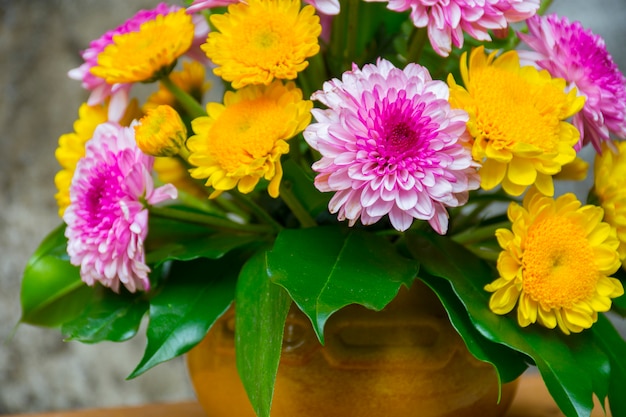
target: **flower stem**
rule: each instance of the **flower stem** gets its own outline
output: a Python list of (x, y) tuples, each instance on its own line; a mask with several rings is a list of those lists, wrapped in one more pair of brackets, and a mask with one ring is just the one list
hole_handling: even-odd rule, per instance
[(168, 75), (160, 79), (160, 81), (174, 96), (178, 102), (182, 105), (192, 118), (203, 116), (207, 116), (205, 110), (201, 104), (197, 102), (194, 98), (182, 89), (172, 82)]
[(417, 63), (426, 44), (427, 38), (427, 28), (414, 28), (410, 36), (409, 43), (407, 51), (406, 59), (407, 63)]
[(317, 223), (310, 214), (304, 207), (299, 200), (294, 194), (291, 185), (291, 183), (287, 181), (282, 181), (280, 188), (280, 195), (282, 199), (292, 212), (298, 220), (302, 226), (304, 228), (317, 226)]
[(551, 5), (553, 1), (554, 0), (543, 0), (540, 5), (539, 9), (537, 10), (537, 14), (539, 15), (543, 15)]
[(215, 198), (210, 200), (215, 202), (217, 204), (224, 210), (228, 213), (230, 213), (246, 222), (250, 221), (250, 213), (240, 206), (237, 201), (233, 198), (233, 194), (229, 193), (223, 193)]
[(323, 83), (327, 80), (327, 71), (326, 66), (322, 52), (319, 52), (308, 60), (309, 65), (298, 77), (298, 81), (302, 90), (305, 99), (310, 99), (311, 95), (318, 89), (322, 87)]
[(234, 192), (229, 194), (235, 198), (239, 202), (248, 207), (257, 218), (272, 226), (275, 231), (279, 231), (283, 229), (283, 226), (278, 223), (267, 211), (260, 206), (252, 199), (238, 192)]
[(343, 68), (350, 68), (356, 57), (357, 41), (357, 37), (359, 30), (359, 4), (361, 0), (348, 0), (348, 18), (346, 32), (347, 30), (346, 42), (344, 50), (343, 61), (344, 63)]
[(465, 245), (480, 242), (495, 237), (496, 230), (503, 228), (511, 228), (511, 221), (506, 221), (466, 230), (451, 237), (454, 242)]
[(273, 232), (273, 229), (267, 225), (247, 224), (241, 224), (233, 222), (229, 220), (205, 214), (176, 209), (168, 207), (163, 207), (149, 206), (150, 215), (165, 218), (203, 225), (219, 230), (240, 232), (253, 233), (264, 233)]

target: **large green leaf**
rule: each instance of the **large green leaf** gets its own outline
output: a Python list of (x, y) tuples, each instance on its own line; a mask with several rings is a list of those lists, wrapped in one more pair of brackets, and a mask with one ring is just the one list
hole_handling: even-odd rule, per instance
[(148, 263), (153, 263), (157, 265), (169, 260), (174, 260), (187, 261), (203, 257), (211, 259), (218, 259), (232, 250), (256, 241), (259, 237), (249, 234), (231, 234), (215, 233), (208, 235), (178, 240), (173, 240), (148, 253), (146, 259)]
[(66, 252), (67, 240), (64, 235), (65, 227), (61, 225), (49, 234), (43, 241), (29, 260), (25, 268), (21, 285), (21, 299), (22, 311), (21, 322), (42, 326), (57, 326), (76, 317), (83, 309), (92, 297), (93, 289), (85, 285), (80, 278), (79, 268), (70, 264), (68, 256)]
[(453, 326), (464, 340), (469, 351), (478, 359), (494, 365), (498, 375), (499, 380), (503, 383), (511, 382), (520, 376), (527, 368), (530, 360), (519, 352), (499, 343), (495, 343), (483, 336), (473, 325), (466, 309), (456, 295), (448, 281), (422, 272), (419, 277), (436, 293), (446, 310)]
[(396, 295), (401, 285), (410, 286), (417, 273), (418, 267), (416, 262), (400, 256), (392, 245), (383, 237), (357, 230), (345, 231), (337, 226), (328, 226), (303, 229), (286, 229), (279, 234), (272, 250), (267, 256), (268, 270), (272, 280), (287, 290), (293, 300), (310, 319), (319, 340), (324, 343), (323, 331), (326, 321), (334, 312), (347, 305), (356, 303), (375, 310), (382, 310)]
[(185, 353), (201, 341), (215, 321), (224, 313), (234, 298), (237, 275), (239, 270), (240, 260), (227, 256), (219, 260), (200, 259), (187, 262), (175, 262), (172, 267), (169, 278), (163, 285), (161, 291), (150, 302), (149, 314), (150, 318), (147, 331), (147, 345), (142, 360), (128, 378), (134, 378), (158, 364)]
[(142, 319), (148, 308), (148, 303), (141, 294), (130, 294), (126, 292), (118, 294), (108, 289), (101, 288), (95, 298), (76, 319), (63, 324), (62, 331), (67, 340), (74, 340), (86, 343), (97, 343), (103, 341), (121, 342), (129, 339), (136, 335)]
[(269, 417), (274, 388), (275, 380), (281, 354), (284, 326), (291, 302), (290, 298), (282, 288), (270, 281), (267, 272), (265, 251), (259, 251), (243, 267), (238, 280), (235, 303), (236, 307), (235, 338), (235, 346), (237, 367), (242, 381), (254, 410), (259, 417)]
[(564, 336), (557, 330), (548, 330), (537, 325), (522, 329), (511, 315), (501, 316), (492, 313), (488, 308), (489, 294), (482, 287), (494, 278), (493, 272), (489, 267), (470, 252), (455, 243), (450, 239), (426, 232), (414, 232), (407, 235), (407, 242), (412, 255), (421, 262), (424, 270), (433, 275), (449, 280), (456, 294), (463, 303), (474, 326), (487, 338), (494, 342), (503, 344), (532, 358), (538, 368), (549, 391), (563, 413), (568, 416), (588, 416), (593, 408), (593, 397), (594, 391), (603, 400), (603, 387), (607, 386), (608, 372), (608, 358), (598, 349), (585, 347), (594, 342), (590, 332), (574, 335)]
[(609, 398), (610, 409), (613, 416), (626, 416), (626, 397), (624, 394), (624, 387), (626, 387), (626, 343), (607, 318), (601, 314), (597, 322), (592, 326), (592, 330), (598, 343), (608, 356), (610, 361)]

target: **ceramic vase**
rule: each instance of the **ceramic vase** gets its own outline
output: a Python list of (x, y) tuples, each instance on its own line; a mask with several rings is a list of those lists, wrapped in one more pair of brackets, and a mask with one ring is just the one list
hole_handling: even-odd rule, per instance
[[(419, 281), (409, 290), (403, 288), (395, 299), (382, 311), (377, 312), (355, 305), (343, 308), (328, 319), (325, 331), (325, 346), (319, 343), (306, 316), (293, 304), (286, 322), (281, 359), (276, 380), (271, 413), (272, 417), (371, 417), (498, 417), (504, 415), (514, 396), (517, 382), (505, 384), (498, 403), (498, 381), (493, 367), (474, 358), (452, 326), (445, 311), (434, 293)], [(199, 401), (209, 417), (255, 417), (236, 370), (234, 347), (234, 308), (231, 308), (213, 327), (204, 340), (186, 356), (191, 379)]]

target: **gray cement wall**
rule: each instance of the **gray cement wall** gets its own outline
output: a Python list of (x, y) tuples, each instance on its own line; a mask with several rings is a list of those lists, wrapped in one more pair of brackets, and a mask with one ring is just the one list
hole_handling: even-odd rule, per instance
[[(58, 167), (53, 155), (60, 134), (71, 131), (79, 104), (86, 98), (78, 83), (67, 78), (66, 71), (80, 64), (77, 51), (87, 46), (89, 41), (118, 24), (138, 9), (152, 7), (158, 2), (147, 0), (0, 0), (0, 341), (0, 414), (76, 408), (137, 404), (148, 402), (181, 400), (193, 398), (182, 359), (161, 365), (133, 381), (124, 380), (141, 358), (144, 342), (142, 337), (125, 344), (106, 343), (93, 346), (63, 342), (57, 331), (23, 326), (10, 338), (14, 325), (19, 318), (19, 290), (21, 273), (28, 258), (43, 236), (57, 224), (53, 179)], [(554, 10), (559, 10), (605, 37), (608, 46), (622, 69), (626, 71), (626, 0), (555, 0)]]

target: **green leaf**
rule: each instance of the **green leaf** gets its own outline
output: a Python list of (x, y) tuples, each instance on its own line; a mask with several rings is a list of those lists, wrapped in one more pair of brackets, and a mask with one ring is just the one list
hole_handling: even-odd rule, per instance
[(145, 242), (146, 252), (149, 252), (169, 243), (172, 241), (177, 241), (201, 237), (216, 232), (209, 227), (190, 222), (156, 216), (149, 216), (149, 231)]
[(21, 322), (35, 325), (55, 327), (76, 317), (84, 308), (91, 298), (94, 290), (81, 281), (79, 268), (70, 264), (68, 256), (66, 252), (67, 240), (64, 235), (65, 226), (61, 225), (49, 234), (43, 241), (27, 263), (23, 276), (20, 295), (22, 310)]
[(152, 263), (159, 265), (169, 260), (174, 260), (187, 261), (203, 257), (211, 259), (219, 259), (232, 250), (241, 247), (258, 240), (257, 236), (249, 234), (244, 234), (240, 235), (232, 234), (213, 233), (213, 234), (187, 239), (173, 240), (155, 250), (148, 253), (146, 259), (147, 263)]
[(494, 365), (499, 379), (503, 383), (511, 382), (520, 376), (527, 368), (528, 359), (520, 353), (502, 344), (495, 343), (483, 336), (473, 325), (466, 309), (454, 292), (450, 283), (446, 280), (424, 273), (420, 273), (420, 278), (436, 293), (446, 310), (453, 326), (462, 337), (468, 349), (477, 359)]
[(608, 393), (610, 409), (613, 416), (626, 416), (626, 396), (624, 396), (624, 387), (626, 387), (626, 343), (604, 314), (600, 314), (597, 322), (592, 326), (591, 330), (594, 334), (597, 342), (603, 350), (608, 356), (610, 361), (610, 368), (609, 388)]
[(148, 302), (144, 299), (142, 294), (132, 294), (125, 292), (119, 295), (108, 289), (101, 288), (94, 299), (76, 319), (63, 324), (62, 333), (66, 336), (66, 340), (73, 340), (85, 343), (96, 343), (104, 341), (122, 342), (135, 336), (140, 325), (142, 319), (148, 308)]
[(269, 280), (266, 263), (265, 251), (259, 251), (245, 264), (239, 276), (236, 292), (235, 350), (238, 371), (254, 410), (259, 417), (269, 417), (274, 389), (275, 380), (281, 354), (284, 326), (291, 302), (290, 298), (283, 289)]
[(142, 360), (128, 378), (134, 378), (158, 364), (185, 353), (200, 342), (213, 324), (226, 310), (234, 298), (237, 275), (241, 261), (227, 256), (217, 261), (204, 259), (186, 262), (174, 262), (169, 278), (163, 285), (161, 291), (150, 302), (149, 314), (150, 318), (147, 331), (147, 345)]
[(347, 305), (356, 303), (375, 310), (382, 310), (396, 295), (401, 285), (410, 286), (417, 273), (418, 267), (415, 262), (399, 255), (393, 246), (383, 237), (357, 230), (344, 231), (340, 227), (329, 226), (304, 229), (285, 229), (278, 235), (274, 247), (267, 257), (269, 275), (274, 282), (285, 288), (293, 300), (310, 319), (319, 340), (323, 343), (323, 331), (326, 321), (334, 312)]
[(598, 349), (585, 347), (590, 343), (590, 332), (565, 336), (557, 330), (549, 330), (536, 325), (525, 329), (520, 327), (511, 315), (499, 316), (491, 312), (488, 307), (489, 295), (482, 287), (494, 278), (494, 273), (487, 265), (471, 253), (448, 238), (425, 232), (414, 232), (407, 235), (407, 241), (409, 249), (415, 258), (422, 262), (422, 268), (432, 275), (447, 279), (452, 285), (455, 293), (465, 306), (476, 329), (491, 341), (503, 344), (532, 358), (538, 368), (549, 391), (563, 413), (568, 416), (589, 416), (593, 407), (593, 393), (596, 392), (600, 398), (608, 376), (606, 371), (608, 358)]

